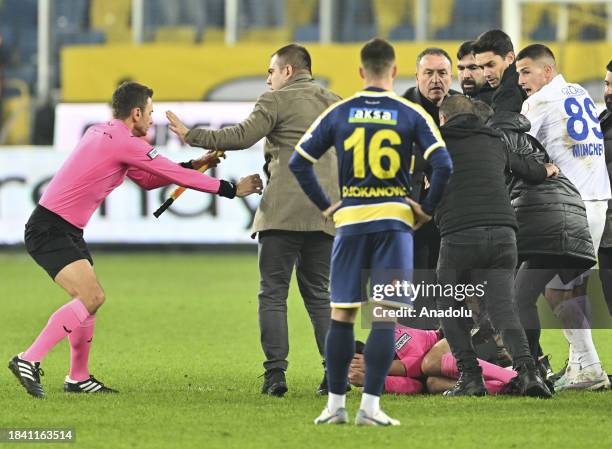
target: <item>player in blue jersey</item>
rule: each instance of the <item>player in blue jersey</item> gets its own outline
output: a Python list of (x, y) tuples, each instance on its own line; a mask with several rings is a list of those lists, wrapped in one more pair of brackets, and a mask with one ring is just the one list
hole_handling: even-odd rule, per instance
[[(435, 123), (421, 107), (394, 94), (392, 88), (397, 71), (393, 46), (381, 39), (372, 39), (362, 48), (360, 73), (366, 88), (348, 99), (334, 104), (319, 117), (298, 143), (289, 165), (306, 194), (329, 217), (332, 213), (337, 231), (332, 252), (331, 276), (332, 320), (327, 336), (325, 352), (329, 389), (328, 404), (314, 424), (339, 424), (348, 422), (345, 401), (346, 382), (350, 364), (355, 351), (354, 324), (359, 306), (365, 301), (362, 280), (363, 270), (371, 270), (370, 287), (384, 283), (393, 292), (385, 293), (385, 300), (371, 308), (374, 316), (364, 356), (367, 369), (361, 405), (355, 421), (356, 425), (399, 425), (399, 421), (389, 417), (380, 409), (379, 402), (387, 373), (394, 357), (394, 320), (392, 307), (406, 298), (393, 288), (408, 280), (413, 266), (412, 232), (430, 219), (452, 171), (452, 163)], [(332, 206), (316, 179), (313, 165), (333, 145), (337, 150), (342, 202)], [(433, 169), (429, 194), (420, 205), (407, 199), (413, 147), (416, 142)]]

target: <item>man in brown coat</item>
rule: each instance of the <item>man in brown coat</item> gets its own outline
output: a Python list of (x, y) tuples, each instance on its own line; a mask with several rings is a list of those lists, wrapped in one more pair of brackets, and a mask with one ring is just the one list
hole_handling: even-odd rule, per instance
[[(272, 89), (259, 97), (249, 117), (239, 124), (218, 130), (198, 129), (187, 129), (171, 111), (166, 112), (171, 130), (189, 145), (208, 149), (237, 150), (249, 148), (264, 137), (265, 170), (268, 179), (260, 204), (256, 212), (252, 229), (253, 235), (258, 234), (260, 279), (259, 316), (262, 346), (266, 359), (263, 365), (266, 370), (262, 393), (281, 397), (288, 390), (284, 373), (288, 366), (287, 295), (294, 264), (299, 288), (312, 322), (319, 352), (323, 356), (324, 342), (330, 319), (329, 290), (329, 270), (334, 230), (333, 221), (325, 218), (304, 193), (288, 167), (288, 162), (298, 141), (318, 116), (329, 106), (339, 100), (338, 96), (313, 82), (310, 55), (304, 47), (292, 43), (280, 49), (272, 55), (268, 71), (267, 83)], [(337, 163), (335, 151), (328, 151), (315, 166), (318, 178), (333, 202), (339, 200)], [(317, 392), (327, 394), (327, 383), (325, 377)]]

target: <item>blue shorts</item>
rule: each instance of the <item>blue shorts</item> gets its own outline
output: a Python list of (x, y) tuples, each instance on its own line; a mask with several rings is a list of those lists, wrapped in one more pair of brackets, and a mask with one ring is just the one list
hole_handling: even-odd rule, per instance
[[(333, 244), (331, 266), (331, 306), (344, 308), (358, 307), (363, 302), (367, 301), (375, 285), (382, 285), (412, 280), (413, 256), (413, 237), (412, 232), (402, 231), (386, 231), (367, 234), (336, 236)], [(389, 299), (394, 303), (411, 304), (411, 299), (402, 297), (385, 295), (385, 300)], [(366, 288), (366, 283), (369, 279), (370, 289)]]

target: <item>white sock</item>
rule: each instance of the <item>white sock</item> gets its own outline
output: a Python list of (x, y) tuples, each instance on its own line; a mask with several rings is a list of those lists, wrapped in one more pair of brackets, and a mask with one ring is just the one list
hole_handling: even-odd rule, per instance
[(570, 343), (571, 347), (570, 358), (570, 362), (579, 364), (581, 369), (583, 369), (591, 365), (600, 364), (600, 360), (592, 339), (591, 329), (564, 329), (563, 332), (565, 336)]
[(374, 416), (380, 409), (380, 403), (379, 405), (380, 398), (379, 396), (371, 395), (363, 392), (361, 402), (360, 409), (365, 411), (368, 416)]
[(329, 392), (328, 395), (328, 403), (327, 407), (330, 413), (334, 413), (340, 408), (345, 408), (346, 398), (345, 394), (340, 395)]
[[(579, 361), (576, 356), (572, 346), (570, 342), (569, 347), (568, 360), (568, 364), (578, 364), (579, 366)], [(566, 337), (564, 332), (564, 335), (568, 341), (569, 343), (569, 340), (567, 336)]]
[(582, 368), (600, 363), (600, 361), (592, 339), (590, 324), (584, 313), (582, 302), (586, 301), (586, 297), (579, 297), (560, 302), (553, 311), (554, 315), (560, 319), (564, 326), (563, 332), (567, 340), (570, 344), (569, 363), (578, 365)]

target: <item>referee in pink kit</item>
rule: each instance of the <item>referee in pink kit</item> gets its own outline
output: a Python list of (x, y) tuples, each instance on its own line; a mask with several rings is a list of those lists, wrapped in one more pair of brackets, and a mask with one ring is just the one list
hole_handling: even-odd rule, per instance
[(262, 192), (262, 182), (258, 174), (243, 177), (236, 185), (204, 175), (192, 169), (197, 164), (203, 164), (202, 160), (179, 164), (174, 163), (161, 155), (143, 139), (152, 124), (152, 89), (134, 82), (127, 82), (118, 87), (112, 96), (113, 121), (90, 127), (48, 186), (26, 225), (25, 234), (26, 249), (33, 258), (73, 299), (52, 314), (43, 330), (29, 348), (11, 359), (9, 368), (31, 396), (43, 398), (40, 363), (50, 349), (68, 335), (71, 348), (70, 371), (64, 385), (64, 391), (76, 393), (116, 392), (93, 377), (88, 370), (88, 357), (94, 330), (96, 312), (104, 302), (105, 296), (92, 267), (93, 261), (83, 237), (83, 230), (101, 202), (128, 177), (146, 190), (173, 184), (230, 198)]

